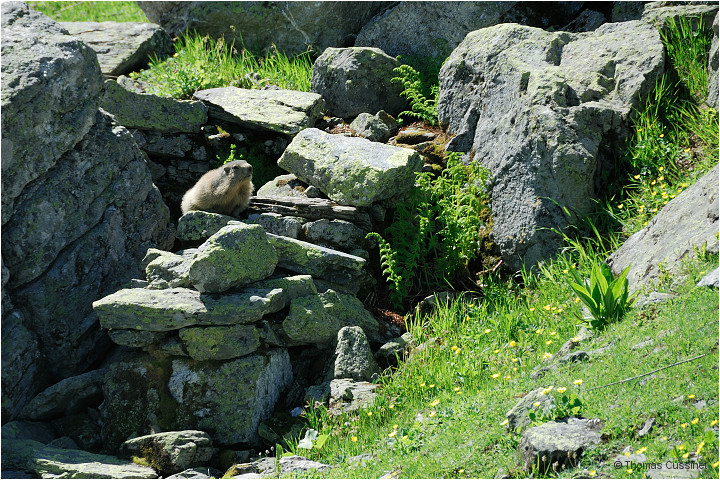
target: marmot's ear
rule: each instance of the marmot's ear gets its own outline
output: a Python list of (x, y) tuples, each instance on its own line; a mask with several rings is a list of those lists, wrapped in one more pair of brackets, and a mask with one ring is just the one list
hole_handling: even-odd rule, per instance
[(231, 170), (232, 169), (228, 166), (225, 166), (224, 168), (224, 172), (227, 174), (229, 174)]

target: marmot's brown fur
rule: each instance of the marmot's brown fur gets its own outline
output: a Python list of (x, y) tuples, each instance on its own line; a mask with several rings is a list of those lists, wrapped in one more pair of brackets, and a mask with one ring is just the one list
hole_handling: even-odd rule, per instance
[(204, 174), (192, 188), (184, 194), (181, 204), (181, 209), (183, 214), (193, 210), (199, 210), (235, 216), (247, 208), (253, 190), (252, 177), (252, 167), (248, 162), (241, 160), (235, 160)]

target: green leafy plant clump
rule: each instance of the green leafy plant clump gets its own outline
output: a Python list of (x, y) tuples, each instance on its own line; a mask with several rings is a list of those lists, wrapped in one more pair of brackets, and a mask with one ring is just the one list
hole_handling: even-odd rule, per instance
[(408, 117), (416, 118), (434, 126), (438, 124), (437, 104), (439, 89), (439, 85), (436, 80), (430, 83), (424, 81), (419, 71), (409, 65), (402, 65), (393, 70), (399, 76), (392, 79), (392, 83), (400, 83), (404, 90), (400, 93), (410, 102), (410, 110), (401, 112), (399, 118)]
[(191, 98), (195, 91), (211, 88), (231, 86), (242, 88), (261, 88), (267, 85), (275, 85), (281, 88), (309, 92), (312, 63), (309, 52), (298, 55), (291, 59), (281, 52), (274, 48), (267, 52), (264, 57), (256, 55), (242, 46), (236, 48), (234, 43), (227, 44), (223, 38), (217, 39), (191, 32), (187, 33), (175, 43), (175, 54), (167, 59), (152, 58), (148, 69), (132, 74), (132, 78), (146, 82), (148, 93), (182, 99)]
[(488, 194), (484, 186), (489, 173), (477, 164), (463, 165), (459, 154), (450, 154), (446, 170), (434, 180), (429, 172), (417, 174), (416, 184), (409, 194), (409, 199), (397, 207), (392, 225), (385, 232), (385, 237), (373, 231), (367, 236), (378, 240), (383, 272), (388, 281), (393, 303), (399, 307), (411, 291), (417, 291), (450, 281), (465, 272), (469, 261), (477, 257), (483, 238), (487, 233), (487, 225), (483, 219), (488, 217)]
[(135, 1), (104, 1), (100, 2), (82, 1), (32, 1), (28, 3), (29, 7), (40, 12), (57, 21), (62, 22), (87, 21), (101, 22), (105, 21), (124, 22), (141, 22), (145, 23), (149, 21)]
[(591, 271), (589, 278), (582, 278), (574, 269), (570, 270), (574, 281), (569, 281), (569, 285), (587, 307), (593, 318), (588, 322), (591, 328), (598, 330), (604, 329), (608, 324), (616, 322), (622, 318), (632, 305), (633, 299), (629, 297), (629, 290), (627, 276), (631, 266), (624, 269), (616, 279), (606, 263), (595, 264)]

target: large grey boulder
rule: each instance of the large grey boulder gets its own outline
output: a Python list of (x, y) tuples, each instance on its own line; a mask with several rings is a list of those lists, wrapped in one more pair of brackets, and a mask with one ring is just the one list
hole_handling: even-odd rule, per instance
[(392, 70), (402, 64), (378, 48), (360, 47), (350, 48), (327, 48), (314, 64), (311, 79), (311, 91), (320, 94), (324, 98), (326, 109), (334, 115), (343, 118), (354, 117), (360, 114), (384, 110), (395, 116), (404, 109), (406, 102), (399, 94), (404, 90), (400, 84), (392, 83), (391, 79), (397, 75)]
[(198, 91), (192, 97), (208, 105), (210, 117), (236, 124), (252, 130), (265, 131), (293, 135), (305, 128), (312, 127), (317, 119), (321, 117), (323, 104), (322, 96), (314, 93), (286, 90), (264, 90), (244, 89), (231, 87), (215, 88)]
[(196, 430), (184, 430), (158, 433), (134, 438), (126, 441), (121, 445), (119, 454), (128, 457), (135, 456), (150, 461), (152, 466), (165, 475), (173, 473), (177, 473), (192, 467), (200, 466), (209, 461), (216, 450), (212, 446), (212, 440), (207, 433)]
[(11, 440), (2, 442), (3, 470), (13, 470), (30, 474), (35, 478), (107, 478), (152, 479), (159, 477), (153, 468), (139, 465), (107, 455), (101, 455), (73, 449), (67, 449), (51, 447), (31, 440)]
[(600, 443), (602, 438), (600, 432), (603, 423), (596, 419), (580, 419), (571, 417), (561, 422), (551, 421), (539, 426), (526, 430), (519, 443), (518, 448), (524, 468), (528, 472), (535, 470), (539, 472), (560, 471), (577, 465), (584, 451)]
[(349, 378), (358, 381), (370, 381), (374, 375), (379, 373), (379, 367), (373, 355), (367, 338), (361, 327), (355, 326), (347, 326), (340, 329), (337, 336), (337, 345), (335, 353), (334, 378)]
[(493, 217), (493, 237), (507, 265), (514, 269), (533, 266), (554, 253), (564, 243), (552, 229), (561, 229), (594, 209), (597, 173), (613, 165), (606, 153), (621, 147), (629, 132), (629, 118), (664, 69), (664, 48), (656, 29), (644, 21), (605, 24), (592, 33), (549, 32), (513, 24), (504, 24), (471, 32), (451, 55), (440, 72), (439, 119), (455, 136), (448, 148), (467, 153), (492, 172), (491, 206)]
[(430, 57), (444, 59), (464, 38), (471, 31), (501, 23), (502, 17), (518, 2), (480, 2), (476, 1), (462, 2), (422, 2), (401, 2), (381, 15), (376, 16), (362, 28), (355, 41), (356, 46), (376, 47), (394, 56), (400, 55)]
[(92, 300), (105, 295), (139, 273), (141, 260), (149, 247), (167, 248), (173, 242), (173, 229), (169, 222), (169, 212), (151, 178), (144, 156), (126, 129), (111, 124), (108, 115), (98, 113), (93, 128), (75, 147), (60, 158), (56, 165), (26, 186), (16, 199), (11, 219), (3, 229), (2, 246), (4, 265), (12, 272), (7, 287), (14, 304), (22, 309), (26, 327), (36, 335), (42, 358), (40, 367), (57, 380), (80, 373), (105, 354), (109, 341), (102, 331), (92, 310)]
[(331, 199), (343, 205), (366, 206), (409, 190), (414, 184), (416, 172), (421, 170), (423, 162), (421, 156), (413, 150), (372, 142), (365, 139), (328, 134), (318, 129), (312, 128), (303, 131), (295, 137), (278, 161), (278, 166), (293, 173), (300, 179), (317, 187)]
[[(115, 117), (120, 124), (126, 127), (168, 133), (184, 132), (197, 133), (207, 121), (207, 108), (199, 101), (183, 101), (146, 94), (139, 94), (128, 90), (113, 80), (107, 80), (104, 85), (104, 93), (101, 100), (100, 106)], [(153, 144), (143, 145), (147, 149), (153, 149)], [(165, 150), (152, 153), (168, 154)], [(185, 153), (181, 151), (180, 157)]]
[(266, 278), (272, 274), (278, 262), (278, 256), (274, 247), (267, 239), (265, 231), (260, 225), (239, 224), (225, 226), (203, 243), (196, 251), (190, 263), (188, 273), (189, 280), (198, 291), (202, 292), (219, 293), (234, 287), (246, 285)]
[(253, 355), (225, 362), (210, 361), (200, 362), (177, 357), (161, 359), (143, 355), (109, 365), (109, 376), (103, 387), (105, 400), (100, 409), (103, 421), (103, 437), (106, 449), (116, 449), (129, 437), (151, 433), (148, 418), (155, 417), (164, 430), (196, 429), (207, 433), (216, 445), (257, 442), (257, 428), (260, 422), (268, 418), (281, 394), (292, 382), (293, 375), (288, 352), (283, 349), (273, 349), (266, 353)]
[(146, 67), (150, 58), (155, 56), (161, 60), (171, 55), (174, 51), (171, 37), (159, 26), (151, 23), (105, 21), (107, 22), (61, 22), (62, 26), (72, 35), (77, 36), (96, 52), (102, 73), (109, 76), (116, 76), (126, 74)]
[(179, 332), (179, 336), (189, 356), (197, 361), (212, 360), (225, 360), (242, 357), (251, 354), (260, 347), (260, 332), (253, 325), (234, 325), (230, 326), (200, 327), (183, 328)]
[(374, 1), (370, 2), (261, 2), (257, 1), (229, 2), (212, 1), (168, 2), (143, 1), (137, 3), (151, 21), (159, 24), (173, 36), (183, 35), (187, 30), (209, 35), (216, 38), (223, 36), (228, 44), (232, 42), (266, 50), (273, 45), (290, 56), (303, 52), (310, 46), (321, 52), (328, 47), (340, 47), (352, 45), (356, 34), (373, 15), (387, 8), (387, 2)]
[(28, 183), (36, 179), (56, 164), (61, 155), (71, 149), (90, 129), (95, 122), (95, 115), (98, 105), (98, 97), (103, 81), (95, 52), (78, 38), (71, 36), (60, 24), (29, 8), (22, 2), (3, 2), (2, 7), (2, 87), (0, 91), (2, 115), (2, 225), (12, 217), (14, 202)]
[(190, 211), (183, 215), (178, 221), (176, 239), (188, 241), (205, 240), (216, 233), (222, 228), (231, 223), (239, 223), (234, 217), (210, 212), (199, 211)]
[(716, 166), (691, 186), (672, 199), (643, 229), (633, 235), (615, 252), (606, 260), (613, 272), (617, 275), (628, 266), (632, 265), (628, 274), (629, 286), (631, 291), (647, 286), (661, 275), (661, 267), (671, 272), (677, 270), (685, 259), (696, 257), (696, 251), (705, 248), (712, 253), (718, 253), (718, 239), (717, 235), (719, 226), (718, 193), (718, 166)]
[(376, 339), (378, 335), (378, 323), (372, 315), (354, 295), (339, 293), (332, 290), (328, 290), (323, 293), (293, 299), (290, 304), (290, 312), (282, 324), (283, 331), (295, 344), (314, 344), (319, 345), (326, 344), (335, 339), (340, 329), (346, 326), (359, 326), (372, 339)]

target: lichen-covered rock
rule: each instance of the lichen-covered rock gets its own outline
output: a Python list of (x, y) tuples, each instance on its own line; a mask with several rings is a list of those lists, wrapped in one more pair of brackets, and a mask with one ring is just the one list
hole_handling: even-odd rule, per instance
[(46, 389), (31, 400), (22, 411), (22, 417), (31, 420), (50, 420), (63, 416), (84, 412), (101, 397), (101, 385), (104, 379), (105, 370), (94, 370), (77, 376), (67, 378)]
[(95, 302), (93, 306), (103, 328), (112, 329), (130, 329), (160, 332), (174, 330), (191, 326), (202, 326), (248, 324), (260, 320), (265, 314), (277, 312), (285, 307), (287, 300), (282, 289), (252, 289), (235, 293), (227, 293), (223, 296), (203, 294), (195, 290), (179, 287), (161, 290), (139, 289), (123, 289)]
[(286, 90), (266, 90), (244, 89), (233, 87), (224, 87), (198, 91), (192, 97), (208, 105), (210, 117), (236, 124), (249, 129), (293, 135), (305, 128), (312, 127), (317, 119), (321, 117), (321, 113), (323, 106), (323, 100), (321, 96), (314, 93)]
[(587, 419), (570, 418), (562, 422), (551, 421), (536, 427), (526, 430), (521, 439), (518, 447), (525, 470), (529, 473), (535, 469), (540, 472), (553, 471), (560, 471), (577, 465), (584, 451), (600, 443), (602, 423), (597, 419)]
[(696, 250), (705, 246), (708, 252), (717, 253), (719, 248), (717, 235), (719, 222), (718, 195), (718, 166), (715, 166), (711, 171), (668, 203), (643, 229), (633, 235), (614, 253), (606, 260), (616, 276), (628, 266), (632, 265), (628, 274), (629, 287), (631, 291), (638, 289), (657, 279), (661, 273), (660, 266), (669, 271), (674, 271), (681, 265), (682, 261), (696, 256)]
[(510, 410), (505, 414), (508, 421), (506, 428), (510, 431), (514, 431), (518, 428), (523, 429), (532, 422), (528, 414), (531, 410), (537, 414), (550, 414), (555, 406), (554, 397), (552, 394), (544, 393), (545, 389), (541, 387), (530, 392), (526, 395)]
[[(183, 287), (192, 287), (189, 276), (189, 267), (194, 255), (194, 250), (185, 254), (181, 255), (156, 249), (150, 249), (144, 260), (146, 277), (148, 284), (148, 288), (162, 289), (166, 288)], [(151, 261), (147, 261), (149, 255), (154, 257)]]
[(323, 96), (327, 110), (336, 116), (345, 118), (354, 117), (365, 112), (376, 112), (383, 109), (392, 115), (396, 115), (405, 108), (406, 102), (400, 95), (403, 90), (402, 85), (390, 81), (396, 74), (392, 71), (401, 63), (378, 48), (360, 47), (350, 48), (327, 48), (314, 64), (311, 79), (311, 91)]
[(249, 225), (241, 223), (235, 225), (229, 225), (221, 229), (199, 247), (192, 260), (189, 267), (189, 280), (198, 291), (215, 293), (225, 291), (232, 287), (242, 286), (266, 278), (272, 274), (278, 262), (278, 256), (274, 247), (268, 240), (264, 229), (258, 225)]
[(161, 60), (173, 54), (173, 45), (171, 37), (159, 26), (151, 23), (105, 21), (107, 22), (61, 22), (62, 26), (72, 35), (76, 35), (96, 52), (102, 73), (109, 76), (116, 76), (139, 70), (146, 67), (150, 58), (155, 57)]
[(501, 23), (503, 15), (517, 3), (500, 1), (436, 2), (422, 1), (418, 2), (400, 2), (384, 14), (374, 18), (363, 27), (355, 41), (356, 46), (377, 47), (391, 55), (431, 57), (444, 59), (464, 38), (471, 31)]
[(297, 177), (293, 174), (288, 174), (284, 175), (281, 175), (268, 182), (258, 189), (257, 196), (264, 197), (291, 196), (306, 196), (306, 189), (308, 188), (308, 184), (297, 179)]
[(176, 236), (179, 240), (192, 241), (203, 240), (208, 238), (216, 233), (222, 228), (231, 223), (235, 224), (239, 223), (236, 219), (230, 216), (210, 212), (198, 211), (190, 211), (180, 217), (178, 224)]
[(114, 80), (106, 80), (104, 86), (104, 93), (101, 99), (100, 106), (115, 117), (119, 123), (125, 127), (167, 133), (175, 133), (180, 132), (197, 133), (207, 121), (208, 117), (207, 108), (201, 102), (195, 101), (179, 100), (147, 94), (140, 94), (129, 91)]
[(377, 351), (374, 356), (380, 367), (384, 368), (398, 365), (398, 359), (402, 359), (404, 355), (408, 352), (411, 346), (412, 336), (408, 331), (400, 337), (395, 338), (383, 344)]
[(335, 351), (334, 378), (349, 378), (358, 381), (371, 381), (374, 374), (380, 373), (379, 368), (370, 348), (369, 342), (362, 328), (355, 326), (349, 326), (339, 329), (337, 336), (337, 346)]
[(7, 286), (14, 304), (23, 306), (27, 328), (37, 335), (41, 353), (40, 366), (57, 380), (80, 373), (104, 355), (111, 342), (102, 331), (92, 310), (92, 300), (115, 290), (123, 283), (140, 274), (140, 261), (149, 247), (167, 248), (173, 243), (173, 229), (169, 221), (169, 212), (152, 180), (143, 154), (124, 127), (114, 126), (107, 115), (99, 112), (93, 127), (85, 137), (37, 180), (27, 185), (16, 199), (11, 219), (3, 229), (2, 242), (3, 264), (12, 272)]
[(275, 213), (262, 213), (260, 214), (250, 214), (244, 222), (250, 224), (256, 224), (262, 226), (266, 232), (285, 237), (294, 238), (298, 238), (303, 223), (301, 217), (285, 216)]
[(257, 440), (257, 428), (260, 422), (268, 418), (281, 394), (292, 382), (293, 376), (288, 353), (283, 349), (273, 349), (265, 355), (254, 355), (227, 362), (199, 363), (177, 359), (172, 362), (172, 372), (168, 384), (169, 391), (178, 405), (176, 422), (180, 425), (186, 425), (208, 432), (218, 444), (252, 443)]
[(108, 332), (109, 337), (115, 344), (127, 347), (136, 348), (143, 348), (152, 345), (161, 345), (168, 335), (166, 332), (160, 332), (141, 330), (119, 329), (113, 329)]
[(284, 332), (291, 340), (300, 344), (325, 344), (335, 339), (340, 329), (346, 326), (360, 326), (372, 340), (378, 336), (378, 324), (374, 317), (364, 307), (362, 303), (353, 295), (338, 293), (332, 290), (319, 294), (296, 298), (291, 301), (289, 314), (282, 324)]
[(165, 476), (173, 473), (177, 473), (192, 467), (200, 466), (209, 461), (216, 450), (212, 446), (212, 440), (207, 433), (196, 430), (184, 430), (158, 433), (132, 438), (121, 445), (119, 455), (127, 457), (135, 456), (144, 459)]
[(199, 327), (184, 328), (179, 331), (179, 336), (182, 341), (189, 356), (197, 361), (210, 360), (226, 360), (246, 356), (257, 350), (260, 346), (260, 332), (253, 325), (231, 325), (233, 326)]
[(355, 118), (350, 124), (350, 128), (355, 131), (358, 135), (371, 141), (383, 143), (387, 142), (390, 138), (393, 132), (397, 130), (397, 125), (394, 119), (384, 111), (380, 111), (377, 115), (372, 115), (368, 113), (362, 113)]
[(34, 475), (38, 478), (107, 478), (152, 479), (159, 477), (153, 468), (135, 464), (112, 456), (95, 454), (79, 450), (57, 448), (49, 446), (30, 440), (11, 440), (2, 442), (3, 469), (13, 469)]
[(501, 251), (505, 264), (514, 269), (532, 266), (555, 253), (564, 243), (554, 231), (565, 227), (595, 208), (596, 188), (603, 188), (598, 173), (614, 167), (612, 152), (622, 148), (624, 139), (628, 137), (630, 117), (664, 70), (664, 48), (656, 29), (642, 20), (604, 25), (589, 33), (551, 32), (515, 24), (503, 24), (471, 32), (454, 51), (441, 70), (438, 117), (455, 136), (448, 147), (452, 150), (471, 153), (471, 157), (489, 169), (492, 175), (491, 206), (493, 217), (493, 239)]
[(60, 24), (29, 8), (22, 2), (3, 2), (2, 7), (2, 86), (0, 95), (2, 112), (2, 225), (12, 217), (14, 201), (27, 184), (41, 176), (56, 164), (59, 158), (85, 136), (95, 122), (99, 94), (103, 81), (95, 52), (78, 38), (70, 35)]
[(278, 266), (294, 272), (311, 275), (315, 278), (342, 284), (355, 281), (362, 278), (364, 273), (363, 269), (367, 262), (362, 258), (335, 250), (294, 239), (271, 234), (267, 234), (269, 240), (276, 250), (278, 258)]
[(372, 406), (377, 395), (374, 391), (379, 385), (367, 382), (358, 382), (348, 379), (333, 379), (330, 384), (330, 393), (329, 408), (333, 415), (340, 415), (344, 413), (348, 413)]
[(303, 231), (307, 239), (312, 242), (341, 248), (347, 250), (351, 250), (359, 248), (367, 248), (372, 245), (370, 241), (365, 238), (367, 232), (350, 222), (339, 220), (334, 220), (323, 219), (312, 222), (309, 222), (303, 225)]
[(321, 51), (330, 46), (344, 46), (351, 45), (356, 35), (365, 23), (377, 13), (387, 8), (387, 2), (376, 1), (320, 2), (267, 2), (245, 1), (241, 2), (199, 1), (186, 2), (174, 1), (143, 1), (138, 3), (150, 21), (160, 24), (173, 36), (181, 36), (188, 30), (218, 38), (223, 37), (227, 43), (242, 44), (268, 50), (275, 47), (291, 56), (304, 52), (309, 46)]
[(366, 206), (378, 201), (390, 198), (408, 190), (414, 185), (415, 175), (422, 167), (423, 162), (421, 156), (413, 150), (372, 142), (365, 139), (328, 134), (320, 130), (312, 128), (303, 131), (295, 137), (278, 161), (278, 166), (293, 173), (302, 180), (317, 187), (331, 199), (343, 205)]

